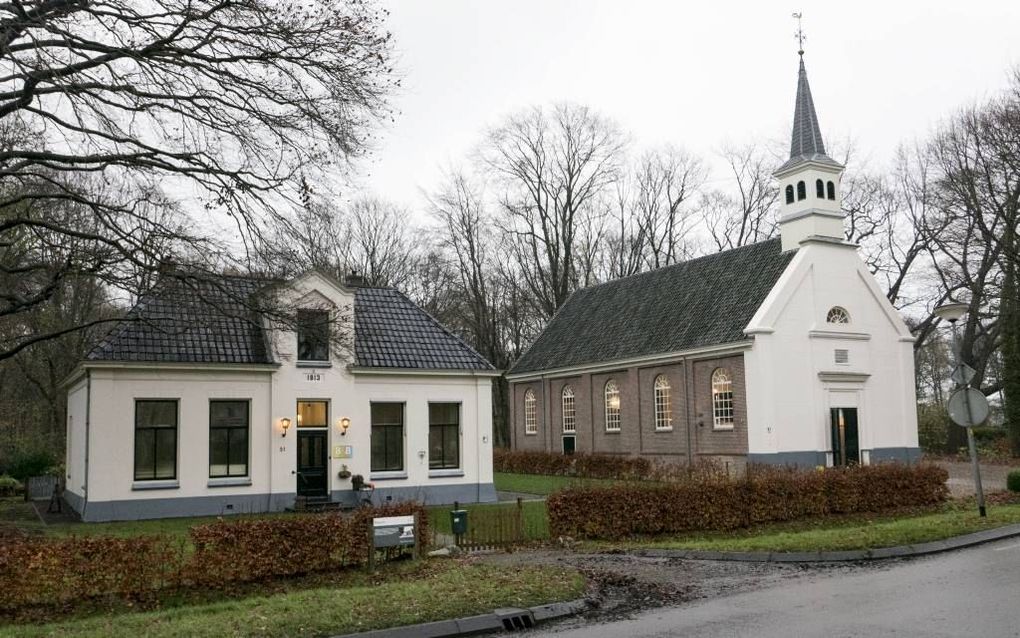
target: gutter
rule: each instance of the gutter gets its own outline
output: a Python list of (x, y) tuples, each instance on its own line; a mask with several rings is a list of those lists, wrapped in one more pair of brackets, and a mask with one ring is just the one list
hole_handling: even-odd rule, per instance
[(379, 376), (434, 376), (457, 377), (479, 377), (498, 378), (504, 373), (499, 370), (451, 369), (417, 368), (392, 368), (357, 366), (349, 366), (348, 370), (352, 375)]

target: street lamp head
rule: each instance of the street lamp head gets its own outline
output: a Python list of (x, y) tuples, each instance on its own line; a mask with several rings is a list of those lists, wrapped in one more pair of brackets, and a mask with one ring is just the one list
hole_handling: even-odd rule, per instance
[(946, 303), (934, 309), (934, 314), (938, 317), (951, 323), (956, 323), (967, 311), (970, 305), (963, 303)]

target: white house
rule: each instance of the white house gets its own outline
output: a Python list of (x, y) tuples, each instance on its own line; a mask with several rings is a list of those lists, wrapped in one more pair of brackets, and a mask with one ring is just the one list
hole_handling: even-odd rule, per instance
[[(415, 500), (430, 504), (493, 501), (491, 381), (499, 373), (477, 353), (395, 289), (347, 286), (313, 270), (292, 281), (272, 283), (244, 277), (165, 277), (87, 357), (68, 382), (66, 500), (88, 521), (279, 511), (294, 506), (297, 496), (309, 503), (356, 503), (351, 477), (356, 474), (375, 485), (374, 501)], [(252, 311), (259, 298), (271, 293), (297, 315), (288, 330)]]
[(839, 189), (843, 166), (826, 155), (803, 61), (801, 57), (790, 157), (775, 173), (781, 193), (779, 237), (584, 289), (574, 293), (510, 372), (514, 448), (552, 451), (638, 454), (688, 463), (707, 458), (739, 465), (746, 461), (809, 466), (917, 460), (918, 453), (912, 336), (896, 309), (890, 304), (845, 234)]

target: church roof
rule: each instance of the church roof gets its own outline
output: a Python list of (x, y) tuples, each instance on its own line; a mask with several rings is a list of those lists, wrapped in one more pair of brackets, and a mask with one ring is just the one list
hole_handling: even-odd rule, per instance
[[(274, 364), (257, 308), (259, 294), (273, 281), (243, 276), (201, 276), (193, 277), (169, 277), (162, 280), (131, 309), (126, 315), (86, 356), (86, 362), (105, 361), (248, 364)], [(466, 343), (444, 327), (407, 297), (395, 289), (359, 287), (355, 289), (354, 314), (354, 363), (357, 367), (444, 370), (494, 370), (493, 366)]]
[(776, 172), (780, 173), (799, 164), (810, 161), (826, 164), (841, 168), (842, 166), (826, 154), (817, 115), (814, 106), (803, 58), (801, 54), (800, 60), (794, 119), (791, 138), (790, 157)]
[(530, 348), (514, 365), (511, 374), (532, 372), (676, 352), (701, 347), (737, 342), (745, 339), (744, 330), (795, 254), (795, 250), (782, 252), (780, 239), (776, 238), (676, 264), (579, 290), (571, 296)]

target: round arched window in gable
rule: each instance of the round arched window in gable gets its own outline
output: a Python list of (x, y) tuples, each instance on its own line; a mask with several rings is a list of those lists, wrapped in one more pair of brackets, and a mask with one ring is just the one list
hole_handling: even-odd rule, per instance
[(836, 324), (846, 324), (850, 323), (850, 316), (848, 312), (845, 308), (838, 306), (834, 306), (827, 312), (827, 323)]

